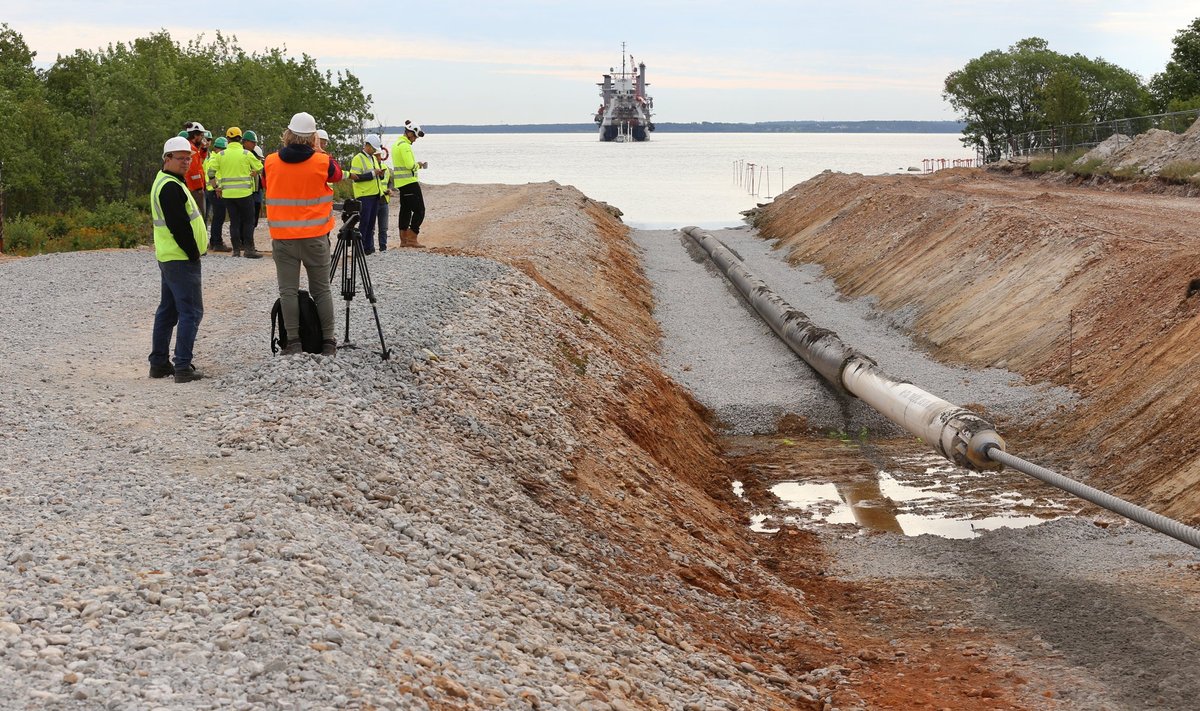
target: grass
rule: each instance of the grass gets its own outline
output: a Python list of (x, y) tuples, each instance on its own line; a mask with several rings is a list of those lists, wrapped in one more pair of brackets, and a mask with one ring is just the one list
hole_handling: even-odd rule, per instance
[(1079, 165), (1073, 165), (1069, 168), (1069, 172), (1076, 176), (1087, 177), (1099, 174), (1105, 174), (1102, 168), (1104, 161), (1102, 158), (1092, 158)]
[(1197, 182), (1197, 174), (1200, 173), (1200, 162), (1194, 161), (1175, 161), (1164, 166), (1159, 173), (1159, 177), (1169, 182), (1180, 183)]
[(1068, 171), (1073, 163), (1087, 152), (1083, 148), (1072, 151), (1048, 156), (1041, 156), (1031, 159), (1028, 164), (1028, 170), (1033, 173), (1042, 173)]

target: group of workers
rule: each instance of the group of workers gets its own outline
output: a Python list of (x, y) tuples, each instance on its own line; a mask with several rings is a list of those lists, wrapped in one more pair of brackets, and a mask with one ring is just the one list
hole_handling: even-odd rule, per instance
[[(380, 136), (366, 136), (362, 150), (353, 157), (348, 175), (325, 150), (329, 138), (309, 113), (295, 113), (282, 136), (280, 150), (264, 157), (256, 133), (233, 127), (215, 141), (199, 122), (188, 122), (178, 136), (168, 139), (163, 146), (163, 166), (151, 186), (150, 201), (155, 251), (160, 271), (161, 294), (153, 325), (149, 375), (154, 379), (173, 375), (176, 383), (190, 382), (204, 377), (193, 365), (193, 349), (203, 312), (200, 257), (209, 251), (230, 252), (235, 256), (262, 258), (254, 243), (254, 231), (265, 203), (285, 332), (299, 334), (299, 282), (301, 265), (307, 273), (308, 290), (316, 304), (322, 327), (323, 355), (334, 356), (337, 350), (330, 279), (330, 235), (334, 228), (333, 185), (346, 178), (352, 181), (353, 196), (361, 202), (360, 230), (364, 254), (375, 253), (375, 228), (379, 227), (379, 251), (387, 251), (387, 205), (394, 189), (400, 196), (399, 227), (402, 247), (421, 247), (417, 239), (425, 210), (417, 173), (428, 165), (413, 158), (412, 145), (425, 132), (410, 120), (391, 150), (394, 167), (386, 165)], [(284, 356), (302, 352), (300, 339), (292, 338), (283, 349)], [(229, 219), (231, 247), (224, 246), (221, 227)], [(169, 357), (172, 332), (175, 336), (174, 360)]]

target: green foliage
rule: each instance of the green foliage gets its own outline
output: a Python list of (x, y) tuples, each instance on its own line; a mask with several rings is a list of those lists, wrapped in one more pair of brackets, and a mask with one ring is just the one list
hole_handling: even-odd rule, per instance
[(1005, 51), (992, 50), (971, 61), (947, 77), (943, 96), (966, 122), (963, 143), (983, 151), (988, 160), (998, 159), (1005, 147), (1024, 134), (1065, 124), (1129, 116), (1141, 113), (1147, 99), (1147, 92), (1136, 75), (1101, 59), (1090, 59), (1081, 55), (1068, 56), (1051, 51), (1046, 41), (1037, 37), (1020, 40)]
[(78, 244), (88, 244), (119, 232), (125, 242), (138, 242), (112, 218), (113, 204), (142, 203), (161, 164), (161, 145), (188, 121), (199, 120), (218, 137), (230, 126), (256, 130), (264, 151), (273, 151), (292, 114), (307, 110), (333, 138), (333, 153), (348, 136), (357, 137), (372, 118), (370, 99), (353, 73), (320, 71), (309, 55), (289, 56), (283, 47), (247, 53), (234, 38), (219, 33), (209, 42), (202, 35), (181, 45), (165, 31), (95, 50), (81, 49), (58, 58), (48, 70), (38, 72), (33, 65), (34, 56), (19, 33), (0, 23), (0, 147), (1, 180), (10, 217), (93, 207), (105, 225), (81, 225), (106, 237), (82, 233)]
[(25, 255), (87, 249), (128, 248), (151, 241), (151, 232), (148, 213), (129, 203), (117, 201), (104, 203), (94, 210), (76, 208), (64, 213), (39, 214), (9, 218), (5, 224), (5, 253)]
[(1158, 110), (1168, 112), (1172, 101), (1194, 102), (1200, 99), (1200, 17), (1178, 32), (1173, 40), (1174, 47), (1171, 57), (1163, 72), (1154, 76), (1150, 83), (1150, 89)]

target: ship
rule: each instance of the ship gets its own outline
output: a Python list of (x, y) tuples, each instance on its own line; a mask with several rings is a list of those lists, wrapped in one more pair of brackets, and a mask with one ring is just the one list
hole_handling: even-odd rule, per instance
[(601, 89), (600, 94), (602, 102), (593, 119), (598, 126), (599, 140), (605, 142), (646, 141), (655, 127), (651, 119), (653, 99), (646, 94), (646, 66), (644, 62), (635, 64), (633, 56), (628, 54), (628, 72), (624, 42), (622, 45), (622, 65), (619, 75), (613, 67), (603, 77), (603, 81), (597, 84)]

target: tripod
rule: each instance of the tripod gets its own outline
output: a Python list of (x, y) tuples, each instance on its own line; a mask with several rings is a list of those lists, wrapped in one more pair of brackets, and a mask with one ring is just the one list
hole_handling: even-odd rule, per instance
[(380, 341), (382, 360), (390, 359), (390, 350), (386, 346), (376, 304), (376, 299), (361, 242), (361, 233), (357, 227), (360, 217), (359, 213), (348, 216), (343, 215), (344, 224), (340, 229), (337, 236), (337, 244), (331, 259), (330, 270), (330, 283), (340, 270), (341, 293), (345, 303), (344, 340), (339, 348), (353, 348), (358, 347), (350, 341), (350, 303), (356, 293), (358, 275), (361, 271), (364, 293), (371, 304)]

